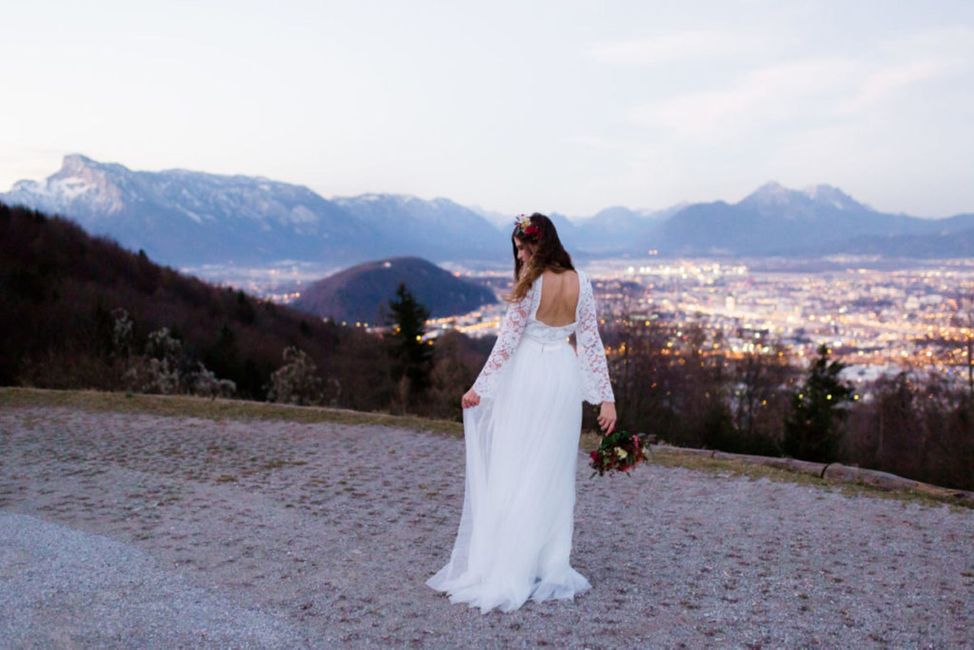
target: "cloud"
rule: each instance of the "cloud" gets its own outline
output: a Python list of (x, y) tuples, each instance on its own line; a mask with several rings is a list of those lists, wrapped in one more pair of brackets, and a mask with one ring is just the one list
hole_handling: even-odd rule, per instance
[(974, 52), (974, 27), (963, 25), (955, 25), (912, 33), (887, 41), (881, 45), (881, 52), (886, 56), (892, 58), (905, 56), (911, 58), (936, 56), (970, 63)]
[(652, 65), (680, 60), (713, 58), (753, 52), (757, 51), (759, 40), (746, 34), (714, 30), (685, 30), (650, 38), (630, 40), (601, 42), (591, 46), (590, 52), (594, 59), (602, 63), (618, 65)]
[(567, 136), (565, 142), (571, 145), (576, 145), (584, 148), (606, 152), (630, 152), (633, 147), (631, 141), (624, 139), (616, 139), (594, 134), (585, 133)]
[[(853, 56), (828, 53), (792, 52), (791, 56), (781, 56), (787, 48), (740, 32), (699, 30), (678, 32), (652, 39), (603, 43), (592, 49), (595, 58), (606, 63), (644, 65), (700, 57), (713, 61), (711, 72), (696, 79), (710, 84), (694, 91), (675, 94), (634, 105), (626, 111), (631, 125), (668, 132), (680, 139), (717, 140), (759, 135), (759, 130), (778, 125), (806, 129), (864, 119), (899, 110), (895, 104), (928, 82), (951, 77), (969, 77), (974, 69), (974, 29), (967, 26), (954, 26), (914, 32), (868, 43)], [(756, 52), (766, 64), (748, 68), (726, 61), (729, 53)]]
[(914, 85), (948, 76), (969, 73), (974, 69), (974, 29), (964, 26), (954, 26), (919, 32), (885, 42), (877, 50), (884, 63), (870, 70), (861, 83), (857, 93), (839, 108), (840, 112), (846, 114), (861, 112), (875, 106)]
[(859, 65), (846, 59), (829, 57), (799, 60), (770, 65), (747, 72), (738, 81), (727, 88), (679, 95), (639, 106), (630, 111), (630, 118), (637, 125), (668, 129), (686, 137), (713, 137), (727, 134), (730, 129), (736, 130), (769, 121), (790, 120), (820, 110), (823, 103), (847, 90), (862, 73)]
[(858, 114), (888, 99), (897, 92), (905, 89), (909, 86), (949, 74), (956, 66), (948, 61), (922, 61), (918, 62), (884, 67), (869, 74), (861, 83), (857, 93), (837, 107), (837, 112), (841, 114)]
[(940, 56), (936, 52), (900, 51), (895, 57), (875, 59), (840, 57), (805, 58), (773, 64), (748, 71), (724, 88), (677, 95), (634, 107), (628, 114), (631, 122), (642, 127), (666, 129), (686, 138), (712, 138), (729, 137), (771, 124), (788, 123), (798, 125), (866, 118), (926, 82), (971, 71), (972, 61), (956, 55)]

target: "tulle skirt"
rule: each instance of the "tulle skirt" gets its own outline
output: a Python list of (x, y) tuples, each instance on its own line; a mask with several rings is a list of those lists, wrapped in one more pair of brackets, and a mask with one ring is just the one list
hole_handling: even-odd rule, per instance
[(525, 337), (502, 371), (494, 397), (464, 411), (466, 459), (465, 493), (459, 529), (449, 562), (425, 583), (431, 588), (448, 593), (451, 603), (465, 602), (485, 613), (496, 607), (504, 611), (516, 610), (527, 600), (570, 599), (592, 585), (569, 564), (574, 524), (575, 484), (582, 405), (581, 375), (575, 351), (564, 340), (552, 343)]

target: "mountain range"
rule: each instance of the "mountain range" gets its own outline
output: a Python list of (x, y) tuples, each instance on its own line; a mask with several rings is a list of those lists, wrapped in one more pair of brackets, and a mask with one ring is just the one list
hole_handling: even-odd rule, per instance
[[(906, 215), (881, 213), (855, 200), (836, 187), (821, 185), (802, 191), (791, 190), (771, 181), (737, 203), (732, 205), (722, 201), (689, 205), (662, 223), (655, 234), (656, 247), (668, 254), (750, 255), (823, 255), (839, 253), (868, 253), (893, 256), (942, 257), (958, 256), (956, 247), (927, 247), (923, 250), (912, 251), (902, 244), (917, 238), (927, 241), (932, 236), (974, 231), (974, 213), (943, 219), (925, 219)], [(886, 246), (883, 242), (897, 242), (901, 245)]]
[[(93, 234), (109, 236), (131, 250), (143, 250), (152, 258), (171, 265), (227, 264), (256, 265), (292, 260), (342, 266), (393, 256), (419, 256), (433, 261), (504, 262), (510, 254), (509, 232), (514, 220), (480, 209), (469, 208), (445, 198), (427, 200), (405, 195), (379, 194), (326, 198), (307, 188), (260, 177), (218, 175), (177, 169), (154, 172), (130, 170), (119, 164), (98, 162), (77, 153), (64, 157), (62, 168), (43, 181), (17, 181), (8, 193), (0, 193), (0, 202), (61, 214), (72, 219)], [(613, 206), (586, 218), (571, 219), (551, 212), (563, 242), (576, 258), (641, 257), (653, 248), (659, 255), (802, 256), (854, 253), (915, 257), (961, 257), (974, 255), (974, 213), (936, 220), (878, 212), (828, 184), (797, 191), (772, 182), (764, 185), (740, 201), (681, 204), (656, 212)]]
[(92, 234), (109, 236), (128, 249), (145, 251), (151, 258), (167, 264), (190, 265), (211, 263), (260, 264), (288, 260), (310, 261), (339, 266), (396, 254), (417, 253), (432, 259), (493, 259), (507, 251), (507, 244), (494, 227), (477, 214), (445, 198), (427, 201), (408, 196), (376, 194), (328, 200), (307, 188), (258, 177), (217, 175), (176, 169), (157, 172), (133, 171), (119, 164), (98, 162), (74, 153), (65, 157), (61, 169), (42, 182), (18, 181), (9, 192), (0, 195), (0, 201), (70, 217)]

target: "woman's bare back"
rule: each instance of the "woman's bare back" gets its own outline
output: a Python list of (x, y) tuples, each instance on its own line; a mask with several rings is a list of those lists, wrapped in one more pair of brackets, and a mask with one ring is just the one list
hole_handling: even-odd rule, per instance
[(560, 273), (546, 270), (543, 274), (542, 281), (540, 302), (535, 317), (542, 324), (552, 327), (561, 327), (574, 323), (579, 294), (579, 279), (577, 273), (573, 271), (567, 271)]

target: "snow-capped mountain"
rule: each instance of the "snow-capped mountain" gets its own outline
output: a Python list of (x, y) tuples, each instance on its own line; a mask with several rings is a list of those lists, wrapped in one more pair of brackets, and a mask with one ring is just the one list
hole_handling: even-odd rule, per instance
[(98, 162), (78, 154), (65, 156), (61, 169), (42, 182), (19, 181), (0, 200), (70, 217), (91, 233), (109, 236), (132, 250), (142, 249), (152, 258), (167, 264), (237, 263), (260, 264), (288, 259), (342, 265), (398, 254), (416, 254), (435, 260), (492, 258), (505, 249), (496, 231), (478, 215), (446, 199), (426, 201), (412, 197), (377, 195), (328, 200), (305, 187), (258, 177), (220, 175), (175, 169), (157, 172), (133, 171), (119, 164)]
[[(798, 254), (813, 255), (854, 251), (863, 237), (914, 237), (942, 231), (958, 232), (974, 227), (974, 218), (965, 215), (939, 220), (881, 213), (855, 200), (837, 188), (823, 184), (801, 191), (787, 188), (775, 182), (768, 182), (734, 205), (721, 201), (688, 205), (661, 223), (656, 235), (658, 248), (666, 254), (715, 254), (738, 255)], [(890, 254), (899, 254), (905, 246), (900, 238), (895, 252), (891, 249)]]
[[(591, 216), (570, 218), (557, 212), (549, 214), (556, 227), (562, 242), (571, 252), (581, 258), (604, 257), (645, 253), (643, 243), (651, 243), (663, 221), (687, 205), (683, 203), (656, 211), (631, 209), (623, 206), (615, 206), (603, 209)], [(506, 235), (510, 235), (514, 222), (514, 215), (507, 216), (476, 209), (477, 213), (486, 218)]]
[(362, 238), (363, 225), (355, 223), (342, 209), (308, 189), (259, 177), (229, 176), (177, 170), (155, 172), (133, 171), (119, 164), (101, 163), (76, 154), (65, 157), (61, 170), (41, 182), (22, 181), (0, 199), (8, 204), (20, 204), (72, 218), (93, 234), (110, 236), (129, 249), (142, 249), (152, 258), (168, 264), (219, 262), (253, 263), (268, 260), (291, 259), (319, 259), (336, 255), (343, 262), (349, 240)]
[(22, 203), (47, 212), (62, 212), (77, 206), (86, 206), (92, 211), (106, 217), (121, 211), (124, 206), (121, 190), (112, 180), (127, 171), (119, 165), (107, 164), (98, 164), (79, 154), (66, 155), (60, 170), (42, 182), (23, 180), (15, 183), (10, 192), (3, 195), (5, 201), (12, 203)]
[(763, 185), (743, 199), (740, 203), (764, 211), (784, 212), (788, 216), (794, 217), (801, 213), (811, 215), (817, 210), (839, 210), (849, 212), (876, 212), (870, 208), (858, 202), (837, 188), (826, 184), (816, 185), (801, 191), (789, 189), (776, 182), (772, 181)]
[(513, 224), (516, 215), (511, 215), (495, 211), (485, 209), (479, 206), (472, 205), (468, 208), (476, 213), (497, 228), (503, 232), (508, 232)]
[(657, 211), (635, 210), (620, 206), (603, 209), (591, 217), (576, 221), (568, 239), (576, 243), (575, 247), (592, 255), (645, 254), (645, 249), (653, 247), (661, 225), (670, 217), (687, 205), (680, 204), (666, 209)]
[(335, 197), (334, 203), (354, 216), (374, 231), (382, 233), (387, 255), (400, 254), (405, 250), (424, 251), (424, 256), (436, 259), (452, 259), (460, 246), (468, 257), (475, 259), (496, 259), (508, 250), (509, 246), (494, 226), (477, 213), (448, 199), (440, 198), (425, 200), (406, 195), (382, 194), (367, 194), (351, 197)]
[(838, 209), (845, 210), (872, 210), (871, 208), (856, 201), (840, 189), (827, 184), (820, 184), (803, 189), (803, 193), (818, 205), (830, 205)]

